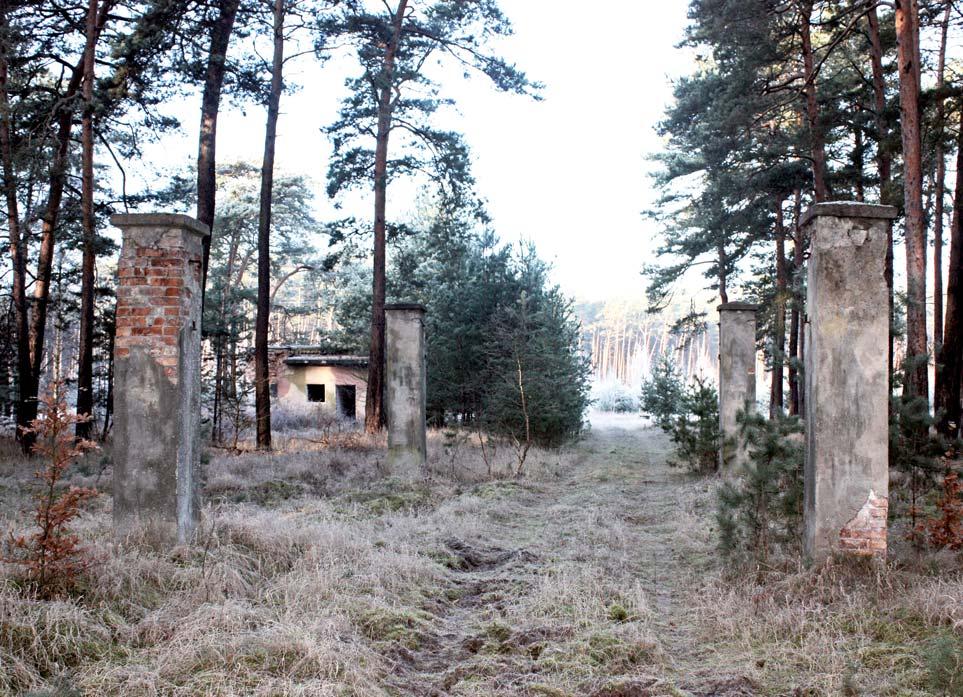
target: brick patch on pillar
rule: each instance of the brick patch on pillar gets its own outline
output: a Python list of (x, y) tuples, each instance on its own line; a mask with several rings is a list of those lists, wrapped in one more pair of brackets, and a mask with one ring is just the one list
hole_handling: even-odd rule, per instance
[(871, 490), (866, 501), (859, 511), (842, 529), (839, 535), (839, 551), (858, 556), (885, 556), (887, 547), (888, 498), (877, 496), (875, 491)]
[(159, 365), (163, 366), (166, 377), (176, 384), (178, 380), (178, 340), (180, 332), (186, 323), (191, 322), (192, 300), (200, 285), (200, 259), (193, 259), (189, 251), (181, 246), (179, 234), (166, 233), (148, 245), (133, 243), (125, 246), (119, 262), (116, 321), (116, 357), (121, 358), (129, 357), (132, 347), (143, 347)]

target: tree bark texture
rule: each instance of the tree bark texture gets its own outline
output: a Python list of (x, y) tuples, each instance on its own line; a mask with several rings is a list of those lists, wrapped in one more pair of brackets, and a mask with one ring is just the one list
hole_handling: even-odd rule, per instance
[(275, 151), (280, 101), (283, 88), (284, 38), (284, 0), (274, 0), (274, 43), (271, 86), (269, 98), (261, 178), (258, 236), (257, 310), (255, 332), (255, 389), (257, 448), (266, 450), (271, 448), (271, 417), (268, 339), (271, 299), (271, 263), (270, 240)]
[(770, 418), (783, 413), (784, 397), (785, 334), (787, 283), (787, 273), (785, 259), (785, 227), (782, 207), (783, 203), (782, 199), (777, 199), (775, 207), (775, 222), (776, 244), (775, 256), (776, 276), (776, 285), (773, 326), (772, 370), (770, 398)]
[(197, 165), (197, 219), (208, 226), (212, 234), (203, 240), (202, 278), (202, 297), (205, 293), (215, 212), (216, 188), (216, 131), (221, 95), (226, 69), (226, 56), (238, 9), (240, 0), (220, 0), (218, 17), (212, 30), (202, 98)]
[(829, 192), (827, 182), (826, 169), (825, 139), (819, 120), (814, 59), (811, 35), (811, 18), (813, 7), (813, 0), (801, 0), (800, 5), (800, 24), (803, 64), (804, 90), (807, 124), (810, 137), (811, 153), (813, 164), (814, 196), (817, 203), (827, 200)]
[(94, 215), (94, 142), (93, 129), (94, 107), (95, 51), (96, 47), (98, 0), (88, 0), (88, 9), (86, 23), (86, 41), (83, 59), (82, 171), (82, 187), (81, 198), (83, 239), (78, 376), (76, 409), (78, 416), (87, 418), (76, 423), (76, 436), (80, 439), (89, 439), (92, 432), (93, 404), (93, 341), (96, 225)]
[(920, 98), (918, 36), (918, 11), (912, 0), (897, 0), (895, 14), (898, 48), (901, 125), (904, 167), (904, 198), (907, 298), (906, 323), (906, 379), (904, 389), (908, 395), (928, 398), (928, 380), (926, 306), (926, 232), (922, 198), (922, 150), (920, 124)]
[(961, 123), (957, 152), (957, 174), (953, 212), (950, 229), (950, 248), (948, 268), (947, 292), (943, 339), (938, 355), (935, 391), (935, 409), (939, 417), (939, 430), (952, 438), (960, 433), (960, 418), (961, 372), (963, 368), (963, 213), (963, 144), (963, 123)]
[(385, 418), (383, 402), (384, 394), (385, 350), (386, 245), (386, 199), (388, 150), (392, 121), (393, 95), (392, 88), (397, 50), (402, 38), (404, 18), (408, 2), (401, 0), (392, 19), (392, 34), (384, 55), (378, 89), (378, 114), (374, 171), (375, 216), (374, 225), (373, 276), (372, 310), (365, 423), (367, 433), (375, 433), (384, 426)]
[(15, 319), (16, 334), (18, 398), (16, 408), (16, 438), (20, 440), (29, 424), (30, 411), (26, 408), (27, 402), (25, 385), (30, 385), (31, 373), (28, 308), (26, 298), (26, 249), (20, 225), (18, 199), (18, 184), (13, 159), (11, 136), (12, 115), (10, 108), (8, 89), (10, 45), (5, 42), (9, 30), (6, 17), (6, 0), (0, 3), (0, 53), (0, 155), (2, 159), (4, 192), (6, 200), (12, 274), (12, 301)]
[(934, 352), (938, 352), (943, 340), (943, 249), (945, 186), (945, 156), (944, 143), (945, 121), (945, 104), (942, 92), (945, 84), (945, 66), (949, 23), (952, 3), (947, 2), (941, 25), (941, 38), (938, 58), (936, 87), (937, 91), (936, 118), (938, 131), (935, 152), (936, 162), (934, 220), (934, 267), (933, 271), (934, 319)]
[[(882, 62), (883, 51), (880, 36), (880, 29), (876, 7), (873, 4), (867, 12), (868, 30), (869, 34), (875, 121), (877, 132), (877, 161), (881, 204), (893, 205), (893, 198), (891, 180), (892, 157), (888, 144), (889, 129), (886, 117), (885, 77)], [(891, 330), (888, 345), (888, 357), (889, 375), (893, 376), (894, 362), (894, 334), (893, 329), (895, 316), (894, 297), (894, 241), (891, 225), (887, 237), (887, 248), (884, 271), (885, 278), (889, 292), (889, 313)], [(892, 393), (892, 376), (889, 389)]]

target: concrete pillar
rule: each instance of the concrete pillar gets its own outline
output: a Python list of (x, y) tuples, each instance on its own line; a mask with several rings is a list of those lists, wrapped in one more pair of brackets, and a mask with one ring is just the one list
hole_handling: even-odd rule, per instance
[(388, 430), (388, 467), (401, 469), (424, 468), (427, 458), (426, 423), (426, 353), (424, 323), (425, 309), (422, 305), (405, 303), (386, 306), (386, 368), (385, 401)]
[(209, 234), (208, 227), (187, 216), (167, 214), (114, 215), (110, 221), (122, 231), (123, 241), (118, 270), (115, 357), (113, 516), (116, 535), (123, 537), (135, 528), (147, 528), (161, 543), (190, 543), (199, 516), (200, 404), (201, 296), (202, 239)]
[(802, 218), (804, 233), (811, 240), (805, 325), (806, 336), (805, 383), (807, 454), (805, 464), (804, 547), (809, 558), (818, 561), (836, 553), (855, 556), (885, 556), (887, 544), (888, 476), (888, 291), (884, 275), (888, 231), (897, 210), (891, 206), (833, 202), (813, 205)]
[(754, 410), (756, 405), (756, 317), (758, 306), (743, 302), (731, 302), (718, 305), (719, 319), (719, 408), (720, 430), (723, 441), (720, 447), (720, 472), (726, 475), (738, 474), (747, 456), (738, 434), (737, 412), (744, 409)]

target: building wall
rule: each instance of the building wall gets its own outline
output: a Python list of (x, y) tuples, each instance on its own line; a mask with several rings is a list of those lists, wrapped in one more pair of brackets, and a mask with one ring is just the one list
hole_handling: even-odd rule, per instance
[(312, 384), (323, 384), (325, 388), (325, 401), (320, 403), (322, 407), (333, 411), (336, 407), (336, 386), (341, 385), (354, 385), (356, 393), (356, 418), (362, 420), (365, 408), (367, 385), (367, 368), (336, 366), (292, 366), (284, 365), (277, 375), (277, 398), (280, 403), (293, 406), (309, 403), (307, 385)]

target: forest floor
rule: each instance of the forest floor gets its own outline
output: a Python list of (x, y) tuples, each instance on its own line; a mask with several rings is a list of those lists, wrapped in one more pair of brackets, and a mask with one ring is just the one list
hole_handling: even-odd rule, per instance
[[(478, 446), (454, 433), (431, 434), (431, 477), (384, 471), (382, 445), (353, 434), (305, 434), (281, 439), (276, 454), (217, 453), (208, 464), (204, 495), (210, 502), (196, 547), (157, 552), (147, 540), (111, 541), (109, 496), (101, 496), (79, 526), (93, 563), (73, 595), (53, 602), (23, 598), (11, 566), (0, 580), (0, 694), (107, 695), (556, 696), (603, 697), (785, 695), (963, 695), (963, 579), (958, 558), (930, 558), (867, 568), (786, 567), (736, 577), (715, 552), (715, 482), (667, 465), (670, 442), (635, 416), (597, 418), (588, 437), (570, 449), (534, 452), (521, 479), (489, 479)], [(11, 449), (0, 470), (0, 525), (16, 526), (30, 482)], [(74, 483), (110, 486), (95, 457), (80, 466)], [(510, 454), (502, 450), (496, 472), (507, 467)]]

